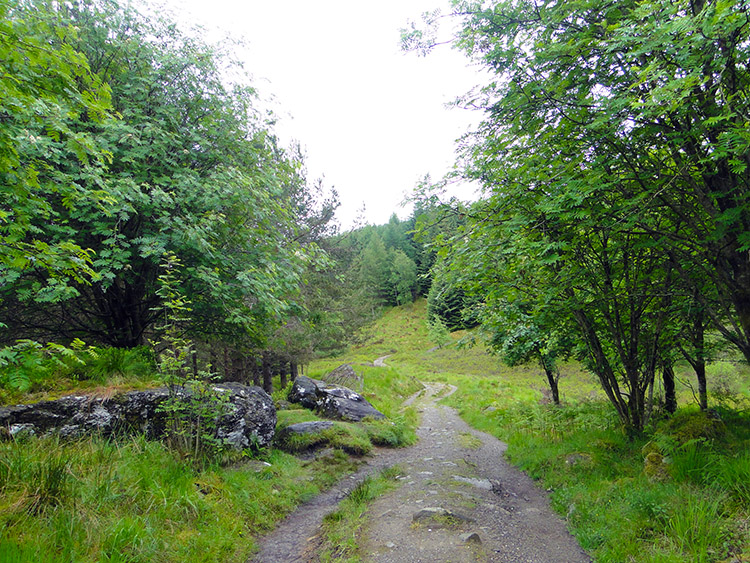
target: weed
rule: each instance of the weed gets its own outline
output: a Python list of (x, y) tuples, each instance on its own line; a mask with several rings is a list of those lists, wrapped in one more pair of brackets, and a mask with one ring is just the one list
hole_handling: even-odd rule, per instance
[(722, 506), (724, 499), (720, 496), (709, 499), (694, 495), (688, 495), (684, 502), (675, 508), (675, 513), (669, 521), (667, 528), (667, 534), (682, 553), (689, 556), (691, 561), (700, 562), (712, 561), (725, 554), (720, 552), (726, 532), (723, 526), (723, 513)]
[(459, 435), (459, 441), (460, 447), (468, 449), (479, 449), (482, 445), (482, 441), (474, 435), (467, 432), (464, 432)]
[(416, 415), (413, 409), (408, 409), (407, 413), (398, 416), (392, 419), (366, 419), (361, 423), (367, 433), (370, 440), (374, 445), (392, 447), (402, 447), (410, 445), (416, 442), (416, 434), (414, 430)]
[(95, 380), (100, 382), (111, 381), (116, 378), (121, 378), (126, 381), (133, 380), (140, 380), (153, 376), (156, 372), (156, 364), (152, 351), (146, 346), (132, 349), (112, 348), (97, 349), (96, 354), (86, 363), (86, 367), (79, 370), (78, 378)]
[(356, 505), (360, 505), (372, 500), (374, 487), (372, 485), (372, 478), (368, 476), (356, 486), (348, 495), (350, 502)]
[(750, 452), (746, 451), (732, 456), (716, 456), (711, 464), (707, 466), (704, 481), (729, 493), (734, 500), (741, 504), (744, 509), (750, 509)]
[(64, 455), (56, 452), (50, 456), (36, 463), (27, 470), (28, 481), (27, 486), (28, 495), (27, 509), (33, 513), (37, 514), (61, 504), (70, 497), (71, 483), (69, 470), (70, 462)]
[(39, 395), (60, 394), (97, 385), (119, 385), (127, 387), (155, 381), (156, 371), (153, 357), (149, 349), (145, 347), (132, 349), (102, 348), (87, 346), (78, 339), (68, 347), (50, 344), (46, 348), (33, 341), (21, 341), (16, 346), (3, 348), (0, 352), (6, 359), (0, 358), (0, 402), (9, 403), (32, 402), (39, 399)]
[(268, 451), (263, 459), (271, 466), (247, 465), (241, 462), (229, 467), (213, 467), (202, 470), (182, 460), (162, 444), (139, 438), (108, 441), (94, 438), (66, 443), (45, 439), (0, 443), (0, 466), (6, 468), (0, 503), (0, 561), (27, 563), (42, 561), (129, 561), (192, 562), (207, 561), (233, 561), (246, 560), (254, 547), (253, 535), (269, 528), (295, 506), (354, 469), (347, 455), (334, 455), (307, 465), (291, 456), (275, 450)]

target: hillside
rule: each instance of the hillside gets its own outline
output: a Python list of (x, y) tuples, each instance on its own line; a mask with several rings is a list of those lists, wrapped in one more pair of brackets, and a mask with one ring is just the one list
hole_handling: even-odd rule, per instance
[[(507, 458), (534, 478), (549, 492), (552, 505), (567, 521), (569, 529), (596, 561), (680, 562), (741, 561), (750, 558), (750, 492), (746, 486), (750, 481), (750, 417), (748, 413), (747, 366), (723, 360), (708, 366), (715, 379), (724, 382), (727, 395), (712, 395), (718, 406), (708, 414), (699, 411), (691, 387), (689, 366), (679, 366), (681, 386), (678, 390), (680, 408), (673, 418), (657, 412), (652, 425), (640, 436), (627, 436), (593, 376), (575, 362), (562, 363), (560, 384), (563, 406), (549, 404), (542, 368), (532, 363), (509, 369), (479, 347), (462, 348), (454, 344), (438, 349), (428, 340), (423, 301), (414, 304), (389, 310), (346, 356), (312, 365), (311, 374), (319, 373), (340, 361), (362, 361), (385, 355), (392, 369), (424, 381), (438, 381), (457, 386), (457, 391), (444, 403), (454, 407), (473, 427), (491, 434), (508, 443)], [(454, 333), (454, 343), (468, 336), (464, 333)]]

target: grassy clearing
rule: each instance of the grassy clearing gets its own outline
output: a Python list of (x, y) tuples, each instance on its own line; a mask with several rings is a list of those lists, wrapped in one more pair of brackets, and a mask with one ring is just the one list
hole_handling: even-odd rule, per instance
[(479, 347), (461, 349), (455, 343), (467, 334), (453, 334), (454, 344), (437, 349), (427, 338), (423, 302), (390, 311), (355, 350), (363, 359), (393, 354), (386, 362), (392, 369), (424, 381), (440, 381), (457, 385), (458, 391), (446, 400), (474, 427), (494, 435), (508, 443), (508, 458), (550, 490), (553, 507), (567, 520), (570, 529), (596, 561), (648, 563), (750, 561), (750, 388), (750, 368), (728, 358), (708, 366), (710, 402), (716, 409), (709, 417), (697, 410), (692, 390), (698, 388), (688, 366), (677, 366), (679, 412), (671, 421), (655, 418), (655, 423), (641, 439), (630, 440), (621, 432), (616, 415), (603, 396), (597, 381), (574, 361), (562, 364), (561, 394), (564, 404), (560, 409), (546, 403), (543, 371), (534, 365), (506, 368)]
[[(371, 422), (354, 427), (341, 423), (331, 441), (332, 455), (309, 463), (276, 449), (269, 449), (256, 459), (245, 458), (230, 466), (200, 470), (159, 444), (138, 438), (119, 441), (92, 439), (62, 444), (50, 439), (0, 443), (0, 562), (77, 561), (238, 561), (253, 552), (255, 538), (303, 501), (354, 467), (343, 450), (350, 443), (400, 445), (413, 442), (417, 416), (413, 408), (401, 409), (401, 402), (420, 388), (419, 381), (442, 381), (458, 386), (458, 391), (445, 400), (471, 424), (508, 442), (508, 458), (550, 490), (553, 507), (566, 519), (571, 530), (596, 561), (648, 563), (750, 561), (750, 412), (748, 408), (750, 369), (728, 359), (709, 365), (710, 400), (716, 413), (708, 417), (692, 406), (691, 376), (685, 367), (678, 371), (680, 411), (671, 421), (661, 420), (639, 440), (628, 440), (620, 430), (614, 412), (603, 399), (597, 382), (574, 361), (562, 365), (561, 395), (565, 404), (560, 409), (545, 403), (542, 371), (534, 365), (506, 368), (479, 347), (461, 349), (454, 343), (465, 334), (453, 334), (454, 344), (438, 349), (428, 339), (423, 302), (389, 311), (351, 351), (339, 357), (314, 362), (307, 373), (317, 378), (342, 363), (351, 363), (363, 379), (362, 394), (395, 423)], [(384, 491), (377, 479), (367, 484), (327, 519), (325, 560), (358, 561), (353, 529), (362, 523), (368, 501)], [(76, 375), (57, 383), (52, 375), (28, 389), (31, 394), (60, 394), (76, 385), (107, 389), (112, 380)], [(315, 414), (302, 410), (279, 411), (279, 425), (316, 419)], [(126, 385), (145, 385), (150, 376), (119, 376)], [(387, 367), (373, 367), (371, 361), (387, 354)]]
[(739, 557), (738, 561), (750, 560), (750, 455), (750, 414), (720, 406), (709, 416), (694, 407), (684, 405), (673, 419), (659, 422), (642, 439), (630, 440), (621, 432), (614, 412), (606, 402), (582, 398), (558, 408), (522, 398), (523, 391), (515, 388), (519, 382), (501, 378), (466, 376), (452, 380), (460, 390), (445, 401), (458, 409), (462, 416), (476, 428), (494, 434), (508, 443), (508, 458), (550, 490), (553, 507), (567, 519), (570, 529), (598, 562), (707, 562)]

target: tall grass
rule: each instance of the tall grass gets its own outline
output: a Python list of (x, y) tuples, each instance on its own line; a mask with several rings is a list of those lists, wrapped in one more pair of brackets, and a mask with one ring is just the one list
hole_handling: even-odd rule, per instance
[[(357, 424), (338, 423), (330, 439), (333, 452), (308, 462), (274, 448), (255, 454), (259, 458), (235, 457), (232, 465), (196, 465), (162, 444), (139, 437), (107, 440), (95, 437), (65, 443), (52, 438), (30, 438), (0, 443), (0, 562), (161, 562), (246, 561), (256, 547), (256, 538), (300, 504), (356, 468), (356, 463), (344, 451), (361, 454), (378, 445), (399, 446), (414, 442), (415, 409), (400, 409), (403, 399), (420, 389), (420, 383), (392, 367), (361, 366), (364, 376), (364, 395), (391, 419)], [(97, 350), (82, 367), (77, 361), (67, 366), (45, 364), (31, 376), (31, 387), (23, 393), (0, 384), (1, 399), (11, 403), (46, 398), (84, 388), (153, 385), (153, 361), (145, 351)], [(304, 411), (280, 411), (280, 424), (316, 419), (312, 413)]]
[(345, 499), (339, 505), (336, 510), (325, 516), (322, 528), (323, 543), (318, 552), (319, 562), (324, 563), (335, 561), (345, 561), (349, 563), (355, 563), (361, 561), (360, 545), (357, 539), (360, 531), (366, 522), (365, 515), (370, 503), (379, 496), (397, 487), (397, 477), (403, 473), (399, 466), (393, 466), (383, 470), (376, 475), (367, 477), (353, 488)]
[(214, 467), (198, 471), (158, 443), (138, 438), (116, 442), (93, 438), (64, 444), (52, 439), (0, 443), (0, 562), (139, 561), (181, 562), (202, 561), (239, 561), (247, 559), (254, 549), (254, 536), (269, 528), (297, 505), (354, 467), (347, 456), (338, 454), (307, 464), (279, 451), (268, 451), (263, 461), (248, 460), (229, 467)]
[[(567, 519), (570, 529), (598, 562), (653, 561), (697, 562), (720, 561), (736, 553), (750, 554), (746, 523), (750, 518), (750, 456), (746, 448), (746, 435), (750, 417), (724, 411), (723, 422), (705, 426), (695, 421), (706, 417), (700, 413), (678, 416), (675, 423), (662, 423), (641, 439), (631, 440), (620, 430), (615, 413), (606, 402), (582, 400), (557, 407), (522, 398), (524, 394), (511, 381), (473, 378), (455, 378), (460, 390), (447, 400), (474, 426), (494, 434), (508, 443), (507, 457), (550, 490), (553, 507)], [(656, 444), (664, 461), (664, 472), (654, 480), (645, 471), (644, 452), (648, 442)]]

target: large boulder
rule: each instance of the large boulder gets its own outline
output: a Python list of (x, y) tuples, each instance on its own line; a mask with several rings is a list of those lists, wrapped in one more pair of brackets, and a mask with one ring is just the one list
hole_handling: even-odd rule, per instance
[(316, 409), (318, 405), (318, 385), (323, 383), (305, 376), (298, 376), (294, 381), (292, 387), (287, 396), (288, 400), (293, 403), (299, 403), (304, 407), (310, 409)]
[[(122, 433), (144, 432), (149, 438), (160, 438), (165, 432), (167, 415), (159, 407), (171, 395), (166, 387), (143, 391), (132, 391), (108, 397), (95, 397), (84, 395), (71, 395), (58, 400), (6, 407), (0, 407), (0, 431), (8, 436), (56, 434), (66, 438), (96, 433), (106, 436)], [(223, 413), (219, 419), (217, 435), (233, 448), (242, 449), (252, 446), (264, 446), (270, 443), (274, 434), (276, 422), (276, 411), (270, 396), (260, 388), (233, 383), (211, 385), (215, 392), (226, 399), (223, 403)], [(200, 400), (188, 388), (174, 388), (175, 395), (179, 400), (190, 401)]]
[(304, 376), (300, 376), (295, 379), (288, 398), (292, 402), (299, 403), (308, 408), (317, 410), (326, 417), (336, 419), (350, 421), (359, 421), (366, 417), (370, 417), (380, 419), (386, 416), (377, 410), (365, 399), (360, 394), (340, 385), (331, 384)]
[(275, 438), (275, 444), (281, 449), (290, 453), (298, 453), (316, 449), (322, 446), (328, 445), (329, 439), (324, 433), (334, 427), (334, 423), (330, 421), (310, 421), (290, 425), (279, 430)]
[(326, 383), (340, 386), (344, 386), (350, 389), (358, 388), (361, 391), (363, 387), (363, 381), (362, 377), (358, 375), (351, 364), (342, 364), (324, 376), (323, 379)]

